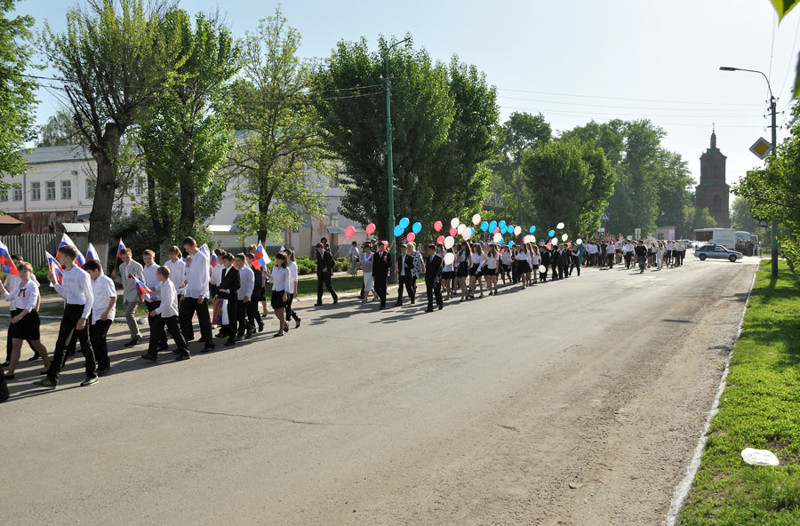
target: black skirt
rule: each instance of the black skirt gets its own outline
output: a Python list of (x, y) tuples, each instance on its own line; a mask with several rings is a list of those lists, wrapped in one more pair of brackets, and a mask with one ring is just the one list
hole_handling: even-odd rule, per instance
[(457, 275), (459, 278), (466, 277), (469, 275), (469, 267), (467, 263), (463, 262), (459, 264), (458, 268)]
[(283, 298), (285, 291), (272, 291), (270, 303), (273, 309), (278, 309), (286, 307)]
[(479, 265), (480, 264), (474, 264), (470, 267), (469, 271), (469, 275), (472, 276), (476, 276), (480, 275), (478, 271)]
[(9, 330), (12, 338), (16, 338), (24, 340), (40, 340), (40, 319), (37, 311), (31, 311), (18, 322), (10, 325)]
[(445, 280), (450, 280), (454, 279), (455, 275), (455, 272), (453, 271), (447, 271), (442, 273), (442, 278)]
[(484, 275), (488, 275), (492, 276), (497, 274), (496, 269), (488, 268), (489, 267), (482, 269), (482, 274)]

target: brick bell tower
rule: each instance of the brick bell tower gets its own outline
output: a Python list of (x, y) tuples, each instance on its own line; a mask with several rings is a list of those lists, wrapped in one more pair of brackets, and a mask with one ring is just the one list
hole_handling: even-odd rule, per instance
[(717, 221), (717, 227), (730, 228), (729, 205), (729, 187), (726, 183), (726, 158), (717, 147), (715, 130), (712, 130), (710, 146), (700, 157), (701, 170), (700, 183), (696, 188), (696, 203), (699, 208), (708, 208), (710, 215)]

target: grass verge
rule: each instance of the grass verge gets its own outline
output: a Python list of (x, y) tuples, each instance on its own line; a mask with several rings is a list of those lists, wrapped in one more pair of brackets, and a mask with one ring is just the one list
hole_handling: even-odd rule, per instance
[[(745, 317), (742, 334), (735, 346), (726, 387), (720, 401), (719, 412), (712, 423), (702, 462), (678, 521), (682, 525), (742, 525), (747, 524), (800, 525), (800, 289), (795, 276), (782, 261), (777, 279), (772, 279), (769, 270), (770, 261), (764, 260), (760, 266)], [(741, 450), (748, 447), (772, 450), (782, 462), (779, 467), (762, 467), (746, 465), (740, 457)]]

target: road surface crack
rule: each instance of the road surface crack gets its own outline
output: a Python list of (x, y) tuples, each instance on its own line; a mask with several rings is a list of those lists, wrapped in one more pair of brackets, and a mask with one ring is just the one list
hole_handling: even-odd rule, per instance
[(141, 408), (165, 410), (192, 413), (205, 415), (266, 421), (276, 421), (299, 425), (322, 426), (354, 426), (359, 427), (362, 425), (354, 424), (341, 424), (304, 420), (300, 420), (288, 418), (263, 416), (222, 412), (183, 408), (146, 404), (128, 403), (128, 405)]

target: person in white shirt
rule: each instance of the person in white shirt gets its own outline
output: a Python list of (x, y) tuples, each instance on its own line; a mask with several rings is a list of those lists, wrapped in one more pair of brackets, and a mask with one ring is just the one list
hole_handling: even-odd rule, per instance
[(245, 256), (242, 252), (235, 256), (234, 261), (235, 266), (239, 269), (240, 279), (240, 286), (237, 292), (237, 306), (238, 330), (236, 336), (237, 341), (243, 338), (248, 339), (252, 337), (254, 330), (254, 326), (249, 318), (248, 313), (254, 286), (254, 274), (251, 268), (245, 262)]
[(350, 264), (348, 272), (349, 275), (353, 276), (357, 275), (359, 260), (360, 262), (360, 256), (356, 241), (353, 241), (349, 250), (349, 258)]
[(168, 251), (168, 259), (164, 264), (170, 271), (170, 279), (176, 289), (178, 297), (179, 304), (184, 295), (183, 280), (184, 282), (184, 272), (186, 267), (186, 263), (182, 258), (181, 250), (176, 246), (171, 246)]
[(629, 239), (622, 248), (626, 267), (626, 269), (630, 269), (632, 264), (632, 260), (634, 253), (634, 246)]
[(170, 271), (168, 267), (162, 266), (157, 269), (157, 278), (159, 282), (159, 306), (149, 313), (149, 317), (152, 321), (151, 328), (152, 333), (147, 353), (143, 354), (142, 358), (156, 363), (159, 349), (158, 342), (163, 334), (165, 325), (177, 345), (177, 356), (175, 361), (181, 361), (191, 358), (188, 345), (182, 335), (179, 324), (178, 297), (176, 288), (170, 278)]
[(364, 246), (361, 258), (361, 264), (363, 276), (363, 294), (362, 303), (368, 303), (370, 294), (372, 294), (373, 298), (377, 300), (377, 294), (374, 289), (373, 272), (374, 255), (371, 242), (367, 241)]
[(123, 346), (127, 347), (132, 347), (138, 344), (141, 340), (141, 335), (134, 315), (136, 307), (142, 303), (134, 277), (142, 282), (145, 282), (144, 274), (142, 265), (133, 259), (131, 249), (126, 249), (119, 255), (123, 262), (119, 267), (119, 277), (115, 268), (111, 276), (116, 282), (121, 284), (124, 290), (123, 297), (123, 303), (127, 325), (132, 339)]
[(182, 335), (187, 342), (194, 340), (192, 320), (196, 312), (200, 327), (202, 340), (205, 344), (202, 352), (209, 352), (215, 348), (208, 305), (209, 283), (209, 261), (207, 256), (199, 250), (195, 238), (188, 237), (183, 240), (184, 251), (193, 257), (191, 264), (187, 267), (184, 278), (185, 294), (184, 299), (179, 308), (179, 316)]
[(14, 287), (9, 291), (0, 280), (0, 290), (7, 301), (15, 303), (14, 315), (11, 319), (8, 331), (12, 341), (12, 350), (8, 372), (5, 376), (6, 380), (15, 378), (15, 370), (19, 361), (23, 341), (27, 340), (42, 359), (46, 368), (50, 365), (46, 349), (40, 340), (40, 321), (37, 309), (39, 302), (39, 283), (31, 279), (33, 272), (32, 266), (28, 263), (22, 263), (17, 268), (20, 275), (14, 280), (7, 279), (7, 281), (16, 281)]
[(57, 387), (59, 373), (65, 362), (65, 353), (66, 347), (72, 336), (73, 332), (77, 332), (79, 342), (85, 358), (86, 379), (82, 382), (80, 386), (89, 386), (98, 383), (95, 356), (88, 337), (87, 322), (92, 310), (94, 296), (92, 291), (91, 280), (87, 272), (73, 264), (77, 256), (77, 249), (71, 246), (61, 246), (59, 250), (58, 259), (64, 270), (62, 284), (58, 283), (52, 271), (48, 275), (48, 279), (56, 290), (65, 300), (65, 306), (55, 347), (54, 356), (48, 369), (46, 378), (34, 383), (39, 386), (53, 389)]
[[(8, 366), (10, 362), (12, 353), (12, 340), (11, 331), (7, 331), (6, 354), (5, 362), (1, 366)], [(14, 289), (19, 283), (20, 279), (18, 275), (11, 274), (6, 277), (5, 286), (9, 291)], [(23, 258), (17, 254), (12, 254), (11, 257), (13, 266), (17, 267), (24, 262)], [(16, 306), (13, 298), (10, 302), (10, 316), (13, 318), (19, 311)], [(29, 345), (34, 352), (33, 356), (27, 361), (35, 361), (40, 359), (39, 354), (28, 340)], [(29, 279), (39, 286), (38, 282), (35, 275), (31, 273)], [(36, 306), (36, 311), (39, 312), (39, 304), (41, 300), (41, 295), (39, 295), (39, 302)]]
[(291, 284), (291, 280), (287, 264), (287, 256), (280, 252), (275, 257), (275, 263), (272, 270), (268, 275), (272, 283), (271, 305), (280, 324), (279, 330), (273, 337), (280, 337), (290, 330), (285, 320), (285, 307), (288, 302), (288, 297)]
[[(145, 286), (155, 293), (157, 299), (159, 290), (161, 285), (157, 276), (159, 266), (155, 261), (155, 252), (147, 248), (143, 253), (142, 257), (144, 262), (143, 270)], [(152, 317), (149, 316), (149, 313), (153, 312), (160, 304), (159, 300), (145, 296), (144, 299), (148, 312), (148, 325), (150, 328), (150, 337), (152, 340)], [(166, 350), (168, 347), (165, 331), (161, 330), (160, 350)]]
[(105, 376), (110, 371), (110, 363), (107, 345), (107, 333), (113, 321), (117, 298), (117, 294), (113, 280), (104, 274), (100, 263), (96, 260), (90, 260), (85, 263), (82, 269), (90, 275), (93, 295), (93, 301), (89, 331), (90, 340), (98, 365), (97, 376)]
[(489, 289), (489, 295), (497, 295), (497, 272), (500, 264), (499, 255), (495, 244), (490, 244), (487, 250), (487, 253), (485, 257), (485, 264), (486, 262), (484, 273), (487, 284), (487, 288)]
[(501, 251), (501, 270), (500, 274), (502, 278), (504, 285), (506, 284), (506, 280), (507, 276), (510, 282), (511, 278), (512, 256), (512, 251), (507, 247)]
[(253, 271), (254, 276), (253, 285), (253, 289), (247, 309), (247, 315), (248, 325), (252, 331), (256, 331), (256, 326), (258, 326), (258, 332), (263, 331), (264, 325), (262, 318), (259, 312), (258, 305), (261, 297), (263, 297), (263, 287), (264, 289), (263, 274), (261, 269), (255, 269), (254, 264), (255, 257), (253, 252), (248, 252), (245, 256), (248, 267)]
[(484, 263), (483, 251), (481, 245), (476, 243), (472, 245), (472, 249), (470, 259), (471, 264), (469, 270), (470, 281), (469, 286), (469, 297), (473, 298), (474, 296), (476, 281), (480, 289), (480, 297), (483, 297), (483, 284), (480, 278), (482, 274), (482, 270)]
[(297, 299), (298, 293), (298, 268), (295, 259), (294, 251), (290, 249), (286, 249), (287, 260), (289, 261), (288, 267), (290, 280), (290, 286), (288, 290), (288, 301), (286, 307), (286, 320), (293, 319), (295, 320), (295, 328), (299, 328), (301, 324), (301, 319), (293, 308), (293, 302)]

